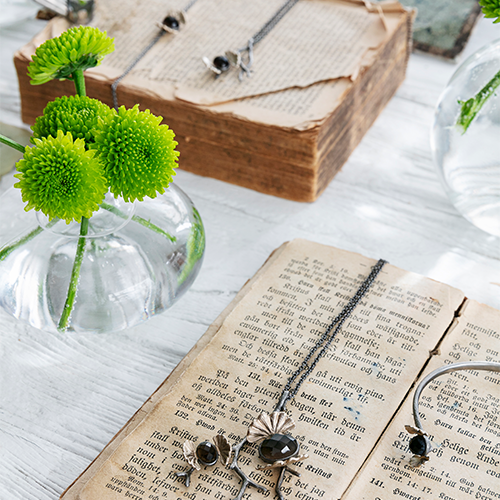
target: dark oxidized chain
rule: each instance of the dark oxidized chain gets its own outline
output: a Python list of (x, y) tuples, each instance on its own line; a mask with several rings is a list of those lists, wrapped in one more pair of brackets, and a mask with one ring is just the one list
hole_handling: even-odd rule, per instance
[[(385, 260), (380, 259), (372, 269), (370, 273), (347, 304), (326, 329), (313, 347), (306, 356), (299, 367), (290, 377), (286, 383), (274, 412), (284, 412), (286, 403), (294, 397), (302, 384), (312, 372), (319, 361), (329, 348), (332, 342), (336, 337), (342, 326), (371, 286), (385, 264)], [(229, 467), (239, 476), (242, 481), (239, 492), (234, 500), (242, 500), (245, 491), (249, 486), (254, 487), (262, 491), (267, 490), (248, 477), (238, 464), (239, 454), (244, 445), (249, 441), (247, 436), (233, 447), (234, 454), (233, 459)], [(285, 464), (282, 468), (279, 478), (276, 485), (276, 491), (277, 495), (280, 500), (284, 498), (281, 491), (281, 487), (285, 472), (286, 471), (296, 475), (300, 475)], [(298, 377), (298, 381), (293, 385)]]
[[(294, 398), (303, 383), (313, 371), (336, 337), (342, 326), (367, 292), (386, 262), (380, 259), (342, 310), (333, 320), (307, 354), (298, 368), (289, 378), (284, 387), (279, 401), (273, 413), (262, 412), (249, 427), (246, 437), (232, 447), (223, 432), (213, 437), (213, 443), (205, 441), (197, 445), (192, 441), (186, 441), (183, 446), (184, 457), (190, 466), (188, 470), (174, 473), (178, 477), (184, 479), (185, 485), (189, 486), (192, 473), (202, 466), (214, 466), (219, 459), (241, 478), (240, 490), (234, 500), (242, 500), (247, 488), (253, 487), (266, 493), (266, 488), (253, 481), (239, 466), (238, 461), (241, 450), (246, 443), (254, 443), (261, 441), (259, 448), (259, 456), (267, 465), (263, 467), (277, 467), (281, 469), (275, 488), (278, 500), (284, 500), (281, 489), (286, 472), (300, 477), (299, 472), (288, 466), (294, 463), (308, 458), (308, 454), (299, 454), (300, 445), (297, 440), (286, 432), (296, 425), (285, 409), (287, 402)], [(232, 461), (230, 456), (234, 453)]]
[[(335, 339), (343, 324), (358, 304), (370, 287), (382, 268), (387, 262), (381, 258), (372, 269), (370, 274), (361, 285), (345, 307), (335, 318), (318, 340), (315, 345), (306, 356), (299, 367), (289, 378), (284, 388), (278, 405), (275, 411), (284, 411), (286, 403), (292, 399), (297, 393), (300, 387), (314, 369), (318, 362), (326, 352), (334, 339)], [(312, 362), (308, 364), (311, 359), (322, 345), (323, 346)], [(293, 390), (292, 385), (298, 376), (301, 375)]]

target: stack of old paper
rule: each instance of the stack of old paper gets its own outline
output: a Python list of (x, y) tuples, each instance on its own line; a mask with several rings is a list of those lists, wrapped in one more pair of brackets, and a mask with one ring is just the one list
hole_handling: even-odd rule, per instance
[[(289, 199), (311, 202), (319, 195), (342, 165), (404, 78), (413, 15), (396, 2), (384, 2), (375, 5), (359, 0), (300, 0), (255, 48), (251, 77), (240, 80), (235, 69), (216, 78), (201, 61), (243, 47), (277, 11), (284, 0), (198, 0), (189, 10), (186, 23), (177, 34), (164, 34), (121, 82), (117, 88), (118, 103), (130, 107), (137, 103), (161, 115), (175, 132), (179, 141), (181, 168)], [(87, 72), (88, 94), (112, 105), (111, 85), (141, 53), (158, 34), (158, 25), (170, 11), (182, 10), (187, 0), (150, 0), (145, 4), (137, 0), (99, 2), (92, 23), (114, 37), (116, 49), (100, 66)], [(15, 59), (20, 81), (23, 120), (32, 123), (47, 101), (73, 91), (71, 82), (55, 82), (39, 87), (30, 87), (26, 67), (37, 45), (67, 28), (66, 20), (54, 19), (40, 35), (16, 54)]]

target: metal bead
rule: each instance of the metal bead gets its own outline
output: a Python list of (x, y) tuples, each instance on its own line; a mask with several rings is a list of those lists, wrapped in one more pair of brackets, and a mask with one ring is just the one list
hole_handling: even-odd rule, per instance
[(214, 58), (213, 62), (214, 66), (222, 72), (224, 72), (228, 70), (230, 66), (229, 60), (224, 56), (218, 56)]
[(179, 21), (173, 16), (169, 15), (163, 20), (163, 24), (169, 28), (173, 30), (179, 30)]

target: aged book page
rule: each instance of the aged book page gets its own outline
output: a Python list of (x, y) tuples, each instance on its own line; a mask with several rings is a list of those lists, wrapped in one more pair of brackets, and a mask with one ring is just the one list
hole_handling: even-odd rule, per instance
[[(203, 65), (202, 56), (212, 58), (228, 50), (241, 48), (247, 41), (275, 12), (282, 4), (282, 0), (200, 0), (188, 11), (188, 22), (177, 35), (164, 34), (119, 85), (118, 92), (125, 87), (164, 100), (181, 100), (209, 108), (216, 113), (231, 113), (252, 121), (302, 129), (311, 127), (331, 113), (362, 68), (372, 65), (380, 46), (388, 42), (397, 30), (410, 16), (398, 2), (387, 2), (377, 9), (357, 0), (303, 0), (296, 5), (255, 49), (252, 77), (239, 82), (236, 69), (217, 78)], [(95, 78), (111, 83), (121, 75), (159, 33), (157, 25), (168, 13), (178, 11), (187, 4), (186, 0), (171, 0), (167, 9), (163, 0), (149, 0), (146, 9), (140, 0), (97, 2), (93, 24), (115, 38), (115, 52), (107, 56), (101, 66), (88, 71)], [(50, 22), (46, 36), (56, 36), (69, 26), (64, 20)], [(22, 54), (28, 60), (35, 49), (33, 45), (24, 48)]]
[[(409, 434), (405, 430), (404, 425), (414, 425), (412, 414), (412, 392), (394, 421), (383, 435), (379, 444), (348, 492), (341, 500), (425, 500), (429, 499), (448, 500), (464, 500), (468, 499), (495, 500), (500, 499), (500, 374), (486, 371), (460, 371), (441, 376), (429, 384), (424, 390), (420, 399), (420, 410), (424, 430), (430, 435), (435, 449), (430, 455), (430, 460), (418, 469), (409, 467), (410, 453), (408, 449)], [(447, 334), (439, 348), (439, 353), (432, 358), (423, 375), (446, 364), (469, 360), (500, 362), (500, 311), (469, 300), (461, 310), (453, 325), (452, 330)]]
[[(262, 272), (246, 289), (246, 293), (218, 326), (216, 331), (184, 365), (182, 374), (161, 392), (163, 398), (151, 409), (151, 403), (113, 443), (113, 450), (93, 468), (93, 473), (77, 481), (62, 498), (79, 500), (210, 498), (230, 499), (237, 495), (239, 480), (233, 472), (219, 464), (194, 473), (189, 490), (173, 473), (188, 469), (182, 454), (182, 444), (187, 438), (199, 443), (223, 432), (233, 444), (245, 436), (248, 425), (263, 411), (270, 412), (274, 409), (284, 384), (331, 320), (342, 308), (368, 274), (375, 260), (303, 240), (295, 240), (280, 249)], [(302, 500), (340, 498), (372, 449), (423, 366), (453, 319), (464, 298), (461, 292), (418, 275), (387, 265), (295, 398), (288, 406), (297, 425), (293, 432), (310, 458), (296, 465), (302, 477), (287, 475), (283, 490)], [(259, 462), (255, 445), (246, 445), (239, 462), (251, 478), (272, 491), (277, 477), (277, 472), (255, 470)], [(249, 488), (244, 498), (260, 498), (261, 493)]]
[[(240, 82), (235, 70), (218, 78), (204, 66), (202, 56), (212, 59), (228, 50), (236, 50), (245, 46), (249, 38), (256, 34), (283, 4), (283, 0), (200, 0), (189, 9), (187, 22), (177, 34), (163, 36), (132, 71), (149, 82), (171, 82), (175, 87), (175, 96), (197, 104), (215, 104), (240, 98), (259, 95), (294, 87), (306, 87), (314, 83), (345, 77), (355, 79), (366, 53), (380, 45), (388, 35), (388, 26), (396, 24), (402, 12), (385, 14), (383, 20), (376, 8), (371, 11), (361, 4), (337, 0), (310, 0), (298, 2), (254, 49), (253, 75)], [(94, 23), (115, 38), (117, 49), (106, 61), (106, 65), (124, 70), (157, 33), (155, 25), (165, 17), (165, 3), (160, 0), (151, 0), (146, 10), (138, 0), (121, 0), (118, 13), (114, 2), (107, 2), (97, 8)], [(171, 11), (180, 10), (185, 4), (185, 0), (169, 3)]]
[(163, 382), (129, 421), (113, 438), (106, 446), (98, 456), (66, 491), (60, 496), (66, 500), (79, 499), (79, 493), (89, 479), (95, 474), (121, 443), (122, 440), (140, 424), (163, 396), (168, 393), (190, 364), (206, 346), (217, 332), (225, 319), (245, 296), (253, 284), (268, 268), (286, 247), (287, 242), (273, 252), (254, 276), (248, 280), (230, 304), (225, 308), (195, 345)]

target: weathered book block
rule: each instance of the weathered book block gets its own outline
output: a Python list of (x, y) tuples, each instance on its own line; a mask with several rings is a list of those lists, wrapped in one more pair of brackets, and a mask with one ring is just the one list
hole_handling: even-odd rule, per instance
[[(369, 7), (357, 0), (313, 0), (298, 3), (255, 49), (252, 77), (239, 82), (236, 69), (215, 79), (201, 63), (202, 55), (213, 57), (229, 49), (242, 46), (274, 13), (282, 2), (252, 1), (252, 16), (241, 15), (250, 7), (242, 0), (228, 2), (222, 12), (234, 21), (227, 30), (220, 28), (215, 37), (211, 25), (205, 21), (215, 11), (222, 11), (216, 0), (204, 0), (193, 7), (186, 27), (177, 35), (164, 35), (119, 84), (117, 94), (119, 104), (129, 107), (139, 103), (140, 107), (161, 115), (175, 132), (181, 153), (180, 167), (188, 171), (239, 185), (265, 193), (297, 201), (314, 201), (337, 173), (403, 80), (410, 49), (413, 12), (403, 9), (398, 2), (384, 2), (380, 8)], [(87, 94), (112, 105), (111, 85), (126, 69), (157, 33), (155, 22), (164, 16), (164, 6), (156, 0), (148, 3), (148, 11), (137, 13), (137, 0), (121, 1), (119, 9), (113, 2), (99, 3), (93, 23), (115, 38), (116, 51), (105, 59), (102, 65), (86, 72)], [(14, 56), (21, 92), (23, 121), (32, 124), (47, 102), (61, 95), (74, 93), (72, 82), (53, 81), (42, 86), (30, 86), (26, 68), (37, 45), (67, 28), (65, 20), (57, 19), (50, 22), (43, 32)]]

